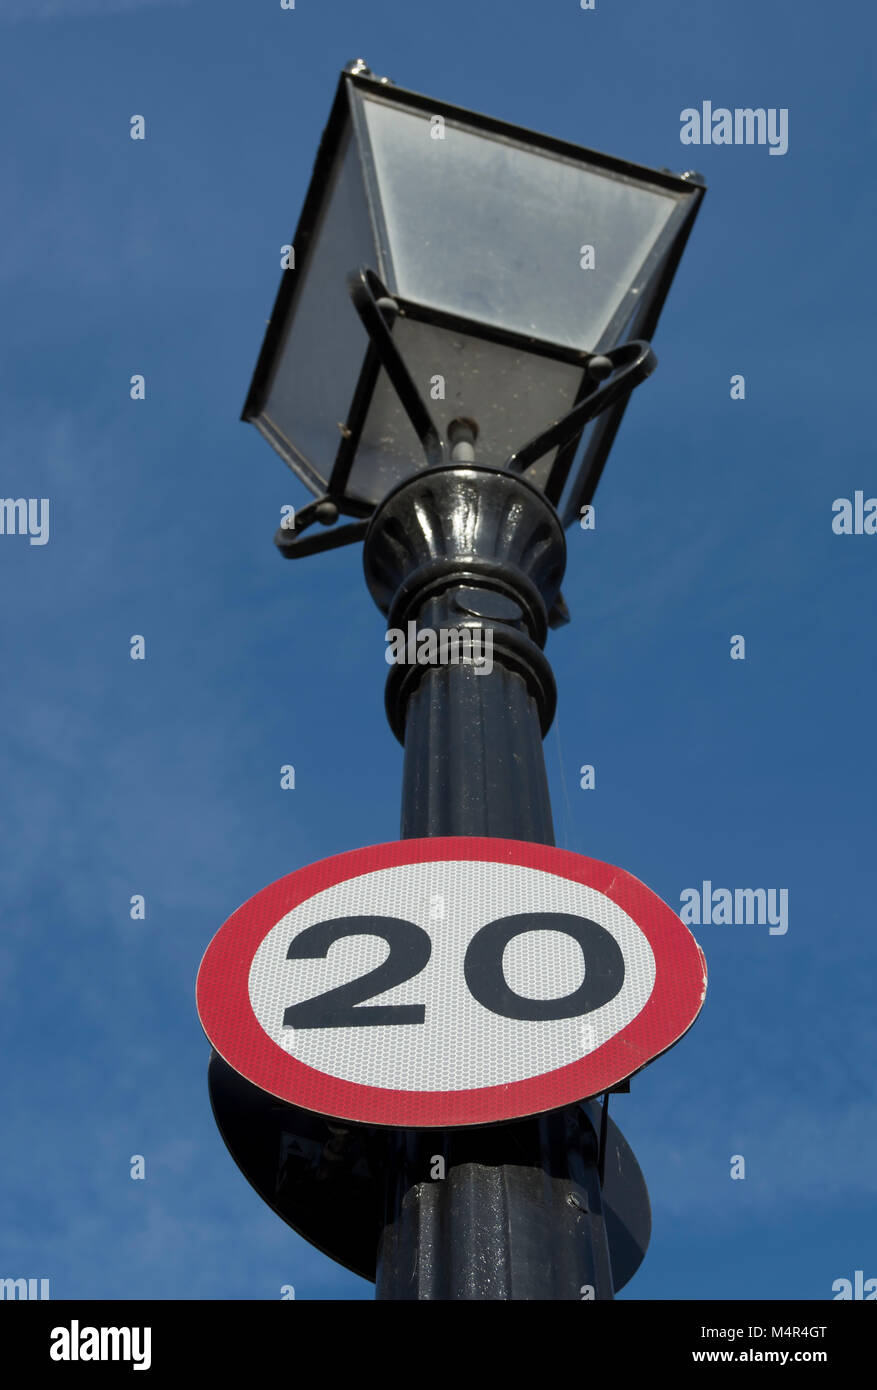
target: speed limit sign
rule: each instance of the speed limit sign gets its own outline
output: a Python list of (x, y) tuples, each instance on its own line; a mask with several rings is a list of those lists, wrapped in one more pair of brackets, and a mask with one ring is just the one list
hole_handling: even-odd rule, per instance
[(535, 1114), (594, 1096), (629, 1077), (677, 1041), (698, 1016), (707, 984), (703, 953), (677, 914), (642, 883), (620, 868), (546, 845), (491, 838), (440, 837), (388, 843), (344, 853), (291, 873), (261, 891), (236, 911), (216, 934), (202, 961), (197, 984), (198, 1015), (213, 1047), (244, 1078), (284, 1101), (327, 1116), (370, 1124), (419, 1127), (485, 1124)]

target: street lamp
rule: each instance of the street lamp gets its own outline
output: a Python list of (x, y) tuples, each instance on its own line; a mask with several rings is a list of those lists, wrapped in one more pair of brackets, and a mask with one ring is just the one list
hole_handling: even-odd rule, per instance
[[(591, 499), (631, 391), (656, 365), (649, 342), (705, 190), (699, 176), (650, 170), (402, 90), (357, 62), (343, 72), (244, 411), (315, 497), (274, 540), (290, 559), (362, 539), (367, 586), (392, 629), (466, 631), (492, 641), (491, 671), (466, 658), (444, 664), (396, 663), (389, 673), (386, 699), (389, 722), (404, 749), (402, 837), (492, 837), (554, 845), (542, 744), (556, 707), (554, 679), (543, 650), (549, 628), (569, 619), (560, 591), (565, 562), (565, 531)], [(547, 1298), (612, 1297), (644, 1257), (650, 1223), (647, 1192), (630, 1148), (594, 1099), (484, 1128), (381, 1130), (325, 1118), (265, 1096), (214, 1054), (210, 1071), (211, 1098), (226, 1143), (254, 1186), (288, 1222), (336, 1259), (375, 1279), (382, 1298)], [(444, 1181), (424, 1181), (436, 1153), (443, 1157)]]
[[(442, 461), (452, 422), (471, 419), (477, 427), (477, 458), (486, 465), (514, 467), (542, 490), (568, 525), (591, 498), (631, 389), (655, 364), (645, 345), (619, 350), (620, 341), (650, 339), (705, 189), (697, 177), (647, 169), (400, 89), (356, 62), (342, 75), (265, 339), (243, 412), (318, 498), (277, 541), (290, 557), (360, 538), (365, 527), (343, 527), (303, 543), (296, 537), (314, 520), (331, 522), (337, 514), (366, 519), (391, 488), (420, 468)], [(573, 476), (572, 465), (585, 425), (601, 414)]]

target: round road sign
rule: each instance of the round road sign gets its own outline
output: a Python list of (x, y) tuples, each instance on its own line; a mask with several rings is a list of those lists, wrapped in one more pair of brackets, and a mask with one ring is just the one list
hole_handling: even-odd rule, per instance
[(547, 845), (489, 838), (433, 838), (388, 843), (340, 854), (292, 873), (263, 889), (234, 913), (215, 936), (202, 961), (197, 984), (198, 1013), (211, 1044), (237, 1072), (272, 1095), (325, 1116), (370, 1124), (419, 1127), (485, 1124), (539, 1113), (596, 1095), (626, 1079), (676, 1042), (697, 1018), (707, 985), (703, 953), (680, 918), (641, 882), (619, 868)]

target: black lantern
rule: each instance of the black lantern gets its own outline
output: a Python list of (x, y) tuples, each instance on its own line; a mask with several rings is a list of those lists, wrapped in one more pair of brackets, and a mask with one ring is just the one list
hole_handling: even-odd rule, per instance
[[(363, 520), (400, 481), (447, 456), (517, 471), (542, 490), (568, 526), (592, 496), (631, 390), (656, 364), (648, 344), (705, 189), (697, 175), (650, 170), (397, 88), (357, 62), (342, 74), (244, 412), (317, 498), (276, 541), (291, 558), (362, 537), (366, 521), (299, 539), (313, 519), (331, 526), (340, 513)], [(573, 465), (585, 428), (597, 415), (576, 470)]]

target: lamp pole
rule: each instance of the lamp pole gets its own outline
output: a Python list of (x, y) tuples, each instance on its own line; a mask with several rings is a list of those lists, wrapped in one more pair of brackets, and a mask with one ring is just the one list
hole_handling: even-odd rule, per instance
[[(568, 619), (560, 589), (565, 563), (564, 530), (593, 496), (630, 394), (655, 368), (651, 338), (705, 190), (699, 177), (649, 169), (404, 90), (355, 62), (342, 74), (243, 413), (315, 495), (274, 538), (280, 553), (292, 560), (362, 540), (366, 583), (394, 638), (386, 714), (404, 753), (401, 840), (328, 860), (341, 916), (316, 923), (299, 922), (300, 892), (313, 897), (315, 866), (295, 872), (250, 899), (217, 933), (199, 972), (199, 1013), (216, 1052), (210, 1067), (211, 1101), (228, 1148), (263, 1199), (317, 1247), (376, 1283), (380, 1299), (612, 1299), (637, 1270), (650, 1240), (649, 1194), (631, 1149), (595, 1096), (627, 1087), (627, 1077), (672, 1045), (694, 1021), (706, 987), (702, 955), (674, 912), (624, 870), (555, 849), (542, 743), (555, 714), (556, 686), (544, 649), (549, 629)], [(341, 936), (364, 937), (374, 905), (418, 946), (400, 985), (428, 969), (432, 1001), (371, 1007), (328, 950)], [(554, 993), (516, 992), (504, 974), (504, 953), (514, 936), (528, 937), (526, 983), (549, 971)], [(545, 930), (580, 943), (586, 978), (568, 961), (557, 979), (556, 951), (533, 939)], [(306, 979), (285, 963), (323, 959), (322, 992), (299, 998)], [(602, 230), (596, 263), (578, 252), (587, 229)], [(356, 980), (387, 992), (386, 960)], [(273, 961), (258, 1008), (249, 981)], [(450, 161), (434, 138), (437, 117), (455, 149)], [(351, 335), (348, 296), (367, 336)], [(324, 1002), (345, 991), (343, 1021)], [(361, 1050), (345, 1029), (371, 1029)], [(267, 919), (284, 932), (257, 940)]]
[[(452, 463), (423, 471), (394, 490), (376, 511), (364, 542), (366, 579), (391, 628), (440, 631), (472, 630), (475, 650), (492, 650), (492, 668), (481, 671), (470, 660), (438, 665), (396, 665), (388, 680), (386, 712), (404, 748), (401, 836), (483, 836), (555, 843), (542, 743), (555, 711), (555, 686), (544, 651), (548, 612), (557, 594), (565, 565), (564, 530), (552, 506), (536, 488), (515, 475), (471, 462), (472, 443), (464, 438), (455, 445)], [(383, 1227), (378, 1244), (377, 1295), (378, 1299), (612, 1299), (613, 1285), (598, 1169), (598, 1139), (583, 1107), (573, 1106), (510, 1124), (442, 1132), (402, 1130), (390, 1137)]]

